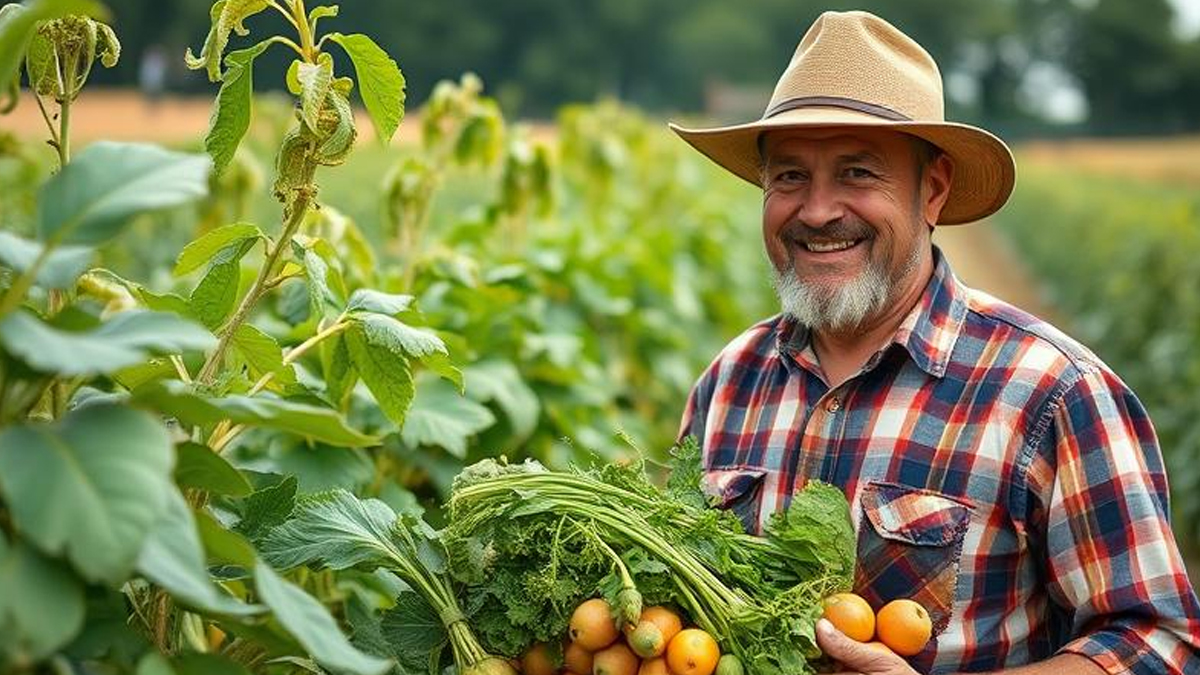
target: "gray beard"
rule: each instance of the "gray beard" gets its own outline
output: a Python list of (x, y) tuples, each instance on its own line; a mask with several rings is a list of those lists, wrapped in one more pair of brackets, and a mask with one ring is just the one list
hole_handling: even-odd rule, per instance
[(792, 263), (783, 271), (770, 264), (774, 289), (780, 301), (783, 314), (812, 330), (837, 333), (852, 329), (881, 312), (892, 297), (897, 283), (917, 268), (920, 261), (920, 248), (915, 246), (904, 266), (893, 279), (885, 268), (873, 261), (869, 265), (866, 272), (848, 282), (834, 285), (802, 281), (796, 274)]

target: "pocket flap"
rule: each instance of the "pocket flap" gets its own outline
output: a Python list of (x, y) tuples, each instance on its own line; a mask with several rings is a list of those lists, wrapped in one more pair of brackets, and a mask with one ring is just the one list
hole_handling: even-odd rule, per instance
[(871, 483), (864, 486), (861, 498), (863, 511), (873, 527), (881, 537), (921, 546), (945, 546), (963, 535), (969, 523), (972, 506), (967, 502), (928, 490), (899, 485), (882, 483)]
[(710, 497), (714, 498), (718, 506), (727, 507), (748, 495), (753, 495), (762, 482), (767, 470), (748, 468), (712, 468), (705, 471), (705, 491)]

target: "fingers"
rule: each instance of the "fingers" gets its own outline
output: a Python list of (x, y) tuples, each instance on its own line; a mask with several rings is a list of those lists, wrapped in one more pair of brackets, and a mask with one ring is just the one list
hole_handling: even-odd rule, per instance
[(822, 618), (816, 623), (817, 644), (825, 654), (839, 663), (843, 673), (881, 674), (886, 673), (912, 673), (911, 669), (902, 658), (887, 650), (853, 640), (847, 637), (839, 631), (827, 620)]

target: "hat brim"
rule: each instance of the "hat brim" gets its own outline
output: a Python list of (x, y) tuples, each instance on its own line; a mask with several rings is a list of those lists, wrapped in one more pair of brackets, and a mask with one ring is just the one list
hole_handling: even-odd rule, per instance
[(1012, 153), (1004, 142), (985, 130), (962, 123), (894, 121), (855, 111), (835, 108), (803, 108), (786, 112), (767, 119), (742, 124), (703, 129), (686, 128), (670, 122), (669, 127), (693, 147), (730, 172), (756, 185), (761, 185), (758, 139), (763, 132), (776, 129), (828, 127), (867, 127), (891, 129), (927, 140), (949, 155), (955, 167), (949, 196), (938, 220), (938, 225), (953, 225), (977, 221), (999, 210), (1007, 200), (1015, 186), (1016, 170)]

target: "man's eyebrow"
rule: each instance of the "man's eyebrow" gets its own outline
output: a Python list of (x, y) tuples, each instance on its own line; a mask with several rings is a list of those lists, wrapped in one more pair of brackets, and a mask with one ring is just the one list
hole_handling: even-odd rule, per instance
[(886, 164), (881, 156), (871, 151), (862, 151), (838, 156), (838, 161), (843, 164), (848, 163), (870, 163), (878, 165)]

